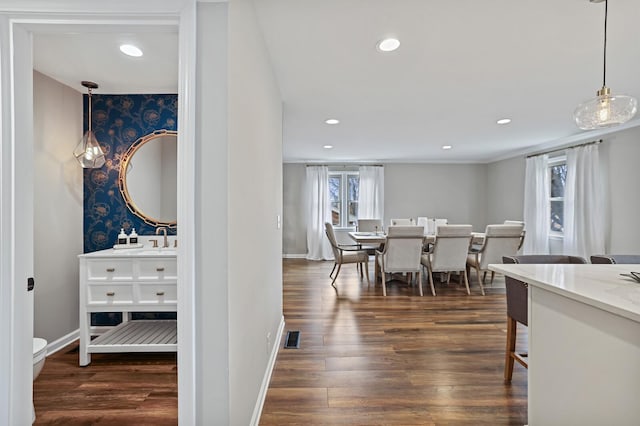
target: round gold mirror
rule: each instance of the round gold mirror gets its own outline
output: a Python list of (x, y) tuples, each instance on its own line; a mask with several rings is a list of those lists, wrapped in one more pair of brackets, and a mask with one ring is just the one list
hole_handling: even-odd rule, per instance
[(119, 176), (119, 189), (129, 210), (152, 226), (163, 226), (173, 228), (177, 226), (177, 131), (159, 130), (140, 138), (128, 149), (121, 160)]

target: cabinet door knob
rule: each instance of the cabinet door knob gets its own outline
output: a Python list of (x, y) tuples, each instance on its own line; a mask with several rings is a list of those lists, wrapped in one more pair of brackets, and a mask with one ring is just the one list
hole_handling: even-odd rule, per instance
[(114, 272), (115, 270), (115, 268), (107, 268), (106, 271), (109, 272)]
[(166, 293), (163, 291), (159, 291), (155, 293), (157, 294), (155, 295), (160, 296), (162, 296)]
[(115, 292), (111, 291), (109, 292), (107, 292), (106, 295), (109, 296), (114, 296), (115, 294)]
[(165, 268), (163, 267), (159, 267), (155, 269), (157, 270), (155, 271), (161, 272), (165, 270)]

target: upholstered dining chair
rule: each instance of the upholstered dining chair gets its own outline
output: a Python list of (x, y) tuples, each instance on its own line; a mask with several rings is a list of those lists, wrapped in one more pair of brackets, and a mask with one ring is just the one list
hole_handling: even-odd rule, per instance
[(438, 234), (430, 251), (421, 256), (421, 263), (427, 274), (433, 297), (436, 294), (432, 276), (434, 272), (457, 272), (464, 278), (467, 294), (470, 294), (466, 266), (467, 256), (471, 242), (472, 225), (441, 225), (438, 229)]
[(417, 225), (423, 227), (425, 231), (425, 235), (428, 231), (429, 227), (429, 218), (427, 217), (417, 217)]
[[(521, 243), (523, 225), (510, 225), (498, 224), (496, 225), (488, 225), (486, 228), (484, 241), (481, 247), (476, 249), (472, 248), (467, 258), (467, 268), (468, 272), (472, 267), (476, 270), (478, 279), (482, 294), (485, 295), (484, 287), (484, 283), (488, 269), (488, 265), (492, 263), (500, 263), (503, 256), (512, 256), (516, 254)], [(491, 283), (493, 283), (495, 272), (491, 271)], [(479, 274), (483, 272), (482, 278)]]
[(382, 219), (358, 219), (357, 224), (357, 230), (360, 232), (383, 232), (383, 224)]
[[(416, 273), (420, 295), (423, 295), (421, 280), (421, 258), (424, 234), (424, 228), (417, 226), (389, 226), (387, 233), (386, 242), (382, 251), (376, 251), (376, 262), (379, 266), (382, 280), (383, 294), (386, 297), (386, 284), (385, 273), (409, 273), (411, 278)], [(377, 267), (374, 281), (377, 282)]]
[(365, 271), (368, 284), (370, 284), (368, 265), (369, 254), (364, 250), (360, 249), (358, 245), (342, 245), (337, 243), (332, 223), (326, 222), (325, 225), (325, 230), (334, 254), (334, 266), (329, 276), (332, 280), (331, 285), (336, 288), (335, 283), (340, 271), (342, 265), (351, 263), (359, 265)]
[(390, 221), (390, 225), (393, 226), (412, 226), (416, 225), (416, 224), (413, 218), (399, 218), (397, 219), (391, 219)]
[(505, 220), (504, 223), (506, 225), (521, 225), (523, 228), (521, 236), (521, 240), (518, 248), (518, 252), (520, 250), (524, 242), (524, 239), (526, 234), (526, 230), (524, 229), (525, 225), (523, 221), (515, 220)]
[[(516, 352), (517, 323), (528, 326), (528, 285), (525, 283), (509, 276), (505, 276), (506, 295), (507, 307), (507, 339), (506, 344), (504, 376), (505, 382), (511, 382), (513, 373), (514, 361), (516, 361), (528, 369), (527, 354), (520, 354)], [(504, 256), (501, 261), (505, 264), (583, 264), (587, 263), (584, 258), (576, 256), (554, 255), (521, 255), (519, 256)]]
[(592, 264), (640, 264), (640, 255), (592, 255), (590, 258)]

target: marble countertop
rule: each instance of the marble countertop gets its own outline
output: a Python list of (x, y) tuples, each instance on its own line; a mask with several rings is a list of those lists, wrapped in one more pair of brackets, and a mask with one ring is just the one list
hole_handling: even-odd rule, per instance
[(115, 249), (112, 248), (78, 255), (78, 257), (92, 258), (105, 257), (113, 258), (118, 257), (128, 258), (133, 257), (176, 257), (177, 253), (175, 248), (171, 247), (167, 248), (160, 248), (146, 247), (139, 248)]
[(512, 277), (525, 282), (531, 285), (598, 308), (640, 323), (640, 284), (631, 278), (620, 275), (632, 271), (640, 272), (640, 264), (618, 264), (614, 265), (586, 264), (490, 264), (489, 269)]

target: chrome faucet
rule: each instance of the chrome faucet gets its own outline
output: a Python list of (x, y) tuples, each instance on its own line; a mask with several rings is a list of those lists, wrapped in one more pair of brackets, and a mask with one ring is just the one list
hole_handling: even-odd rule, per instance
[(167, 234), (167, 229), (164, 227), (158, 227), (156, 230), (155, 234), (158, 235), (159, 235), (162, 230), (164, 240), (162, 248), (168, 248), (169, 246)]

